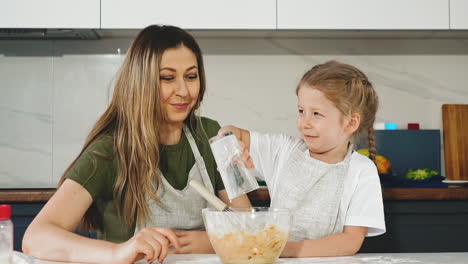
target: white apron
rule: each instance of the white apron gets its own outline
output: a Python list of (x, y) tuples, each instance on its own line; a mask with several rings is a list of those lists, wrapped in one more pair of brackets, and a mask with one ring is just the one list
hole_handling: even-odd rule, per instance
[(290, 236), (290, 240), (295, 241), (316, 239), (338, 233), (343, 232), (344, 216), (340, 214), (340, 207), (344, 186), (344, 181), (350, 161), (353, 146), (350, 144), (348, 152), (344, 160), (335, 164), (329, 164), (310, 157), (309, 151), (305, 143), (297, 146), (292, 152), (283, 169), (280, 177), (284, 177), (282, 186), (278, 184), (274, 193), (276, 193), (271, 202), (271, 207), (290, 209), (293, 216)]
[[(174, 189), (159, 170), (161, 178), (161, 183), (157, 191), (157, 194), (162, 204), (157, 203), (153, 200), (147, 199), (150, 211), (151, 218), (141, 226), (137, 225), (135, 229), (135, 233), (146, 227), (150, 227), (157, 226), (170, 228), (174, 230), (204, 230), (204, 226), (201, 209), (208, 207), (207, 201), (188, 185), (182, 190)], [(194, 138), (188, 129), (184, 126), (183, 130), (187, 138), (195, 158), (195, 163), (189, 173), (188, 182), (192, 179), (200, 180), (213, 194), (215, 192), (206, 168), (205, 163), (196, 145)]]

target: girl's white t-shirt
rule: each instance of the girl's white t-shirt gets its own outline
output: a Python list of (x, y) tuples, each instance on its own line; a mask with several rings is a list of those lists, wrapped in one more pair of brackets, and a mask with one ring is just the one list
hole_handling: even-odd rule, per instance
[[(347, 175), (345, 176), (344, 189), (340, 204), (340, 213), (345, 216), (344, 226), (357, 226), (368, 227), (367, 237), (376, 236), (385, 233), (385, 224), (381, 186), (376, 166), (369, 158), (354, 151), (351, 157)], [(305, 144), (302, 139), (282, 134), (263, 134), (251, 131), (250, 153), (254, 163), (256, 176), (266, 182), (271, 199), (275, 199), (275, 190), (284, 186), (283, 179), (280, 174), (292, 150), (296, 148), (298, 144)]]

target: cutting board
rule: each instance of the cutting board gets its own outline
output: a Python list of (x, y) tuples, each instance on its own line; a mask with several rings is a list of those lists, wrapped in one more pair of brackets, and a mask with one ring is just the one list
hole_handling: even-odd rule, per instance
[(468, 105), (454, 104), (445, 104), (442, 106), (444, 149), (446, 173), (446, 178), (449, 180), (468, 180)]

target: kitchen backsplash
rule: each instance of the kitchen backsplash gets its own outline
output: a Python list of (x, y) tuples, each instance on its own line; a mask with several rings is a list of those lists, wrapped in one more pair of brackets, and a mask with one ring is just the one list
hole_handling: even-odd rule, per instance
[[(296, 104), (295, 87), (302, 74), (313, 65), (333, 59), (352, 64), (366, 72), (379, 93), (381, 104), (377, 120), (383, 122), (395, 122), (404, 129), (407, 123), (417, 122), (425, 129), (441, 129), (441, 105), (445, 103), (468, 103), (468, 39), (285, 39), (263, 38), (198, 38), (204, 54), (208, 88), (201, 111), (202, 115), (218, 120), (222, 125), (233, 124), (250, 129), (265, 132), (283, 132), (295, 135)], [(112, 80), (132, 39), (105, 39), (89, 41), (23, 41), (3, 40), (0, 44), (0, 188), (32, 188), (55, 187), (64, 170), (78, 153), (90, 128), (107, 105), (112, 89)]]

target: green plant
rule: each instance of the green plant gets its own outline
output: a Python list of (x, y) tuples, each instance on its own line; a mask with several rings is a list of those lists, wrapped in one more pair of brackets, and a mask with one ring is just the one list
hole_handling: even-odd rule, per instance
[(431, 177), (435, 175), (438, 175), (438, 172), (433, 170), (428, 169), (426, 168), (427, 169), (422, 169), (414, 170), (414, 171), (410, 169), (408, 171), (406, 174), (406, 178), (409, 179), (418, 180), (422, 180)]

